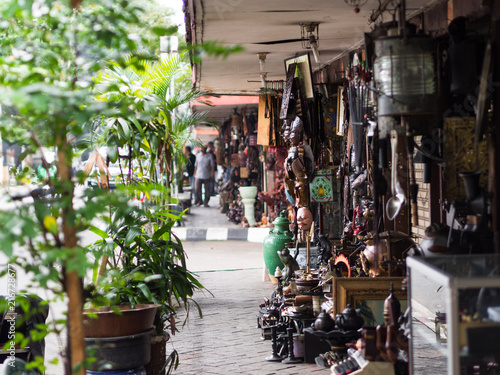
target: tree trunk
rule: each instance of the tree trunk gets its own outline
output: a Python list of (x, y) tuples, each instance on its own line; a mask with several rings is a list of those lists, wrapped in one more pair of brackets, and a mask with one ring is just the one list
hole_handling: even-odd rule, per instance
[[(85, 359), (85, 345), (83, 333), (83, 310), (82, 287), (82, 281), (76, 270), (68, 271), (67, 267), (64, 267), (65, 279), (65, 287), (68, 297), (68, 327), (72, 374), (79, 375), (85, 375), (85, 368), (82, 364)], [(62, 184), (66, 190), (63, 195), (62, 199), (66, 201), (62, 213), (62, 230), (64, 238), (63, 242), (66, 250), (74, 252), (77, 244), (77, 238), (75, 225), (69, 219), (72, 215), (73, 211), (73, 207), (72, 203), (74, 194), (73, 183), (71, 180), (71, 171), (70, 167), (72, 160), (70, 147), (66, 142), (66, 135), (58, 137), (57, 141), (58, 147), (58, 174)]]

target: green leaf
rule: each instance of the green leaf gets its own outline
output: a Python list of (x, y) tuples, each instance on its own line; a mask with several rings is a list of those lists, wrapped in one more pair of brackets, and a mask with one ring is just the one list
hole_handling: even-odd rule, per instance
[(162, 27), (156, 26), (151, 29), (151, 30), (155, 35), (160, 36), (174, 35), (178, 31), (178, 27), (176, 26), (166, 27)]
[(136, 240), (136, 239), (142, 232), (140, 227), (130, 227), (126, 235), (125, 239), (125, 243), (128, 244), (129, 244)]
[(51, 216), (45, 216), (43, 219), (43, 224), (45, 229), (51, 233), (55, 235), (57, 235), (58, 231), (58, 225), (55, 217)]
[(125, 119), (124, 119), (120, 117), (117, 120), (121, 126), (124, 136), (129, 142), (131, 139), (131, 131), (130, 126)]
[(115, 134), (112, 134), (109, 138), (107, 144), (107, 154), (111, 162), (114, 163), (118, 160), (118, 142), (117, 138)]
[(116, 119), (114, 118), (110, 118), (107, 122), (105, 127), (108, 129), (111, 129), (115, 123), (116, 121)]
[(144, 132), (143, 128), (139, 122), (136, 118), (134, 118), (131, 120), (134, 125), (135, 125), (141, 136), (142, 137), (144, 136)]
[(147, 283), (149, 283), (153, 281), (159, 280), (163, 280), (164, 278), (164, 276), (159, 274), (155, 274), (155, 275), (148, 276), (144, 278), (144, 281)]
[(89, 229), (92, 232), (96, 234), (102, 238), (104, 239), (109, 238), (109, 235), (104, 231), (92, 225), (91, 225)]
[(152, 239), (155, 240), (161, 239), (163, 235), (171, 230), (171, 226), (165, 225), (164, 225), (154, 233)]
[(138, 285), (138, 287), (142, 292), (147, 299), (150, 300), (152, 299), (152, 294), (149, 288), (145, 283), (142, 283)]

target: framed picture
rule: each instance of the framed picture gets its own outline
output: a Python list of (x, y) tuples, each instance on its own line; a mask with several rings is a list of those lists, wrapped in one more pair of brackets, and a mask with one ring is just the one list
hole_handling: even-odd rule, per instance
[(298, 77), (300, 85), (301, 93), (305, 99), (314, 99), (314, 93), (312, 76), (312, 72), (309, 53), (305, 52), (307, 53), (300, 54), (294, 57), (290, 58), (284, 60), (285, 64), (285, 71), (288, 72), (288, 68), (291, 64), (295, 63), (297, 64), (294, 77)]
[(337, 91), (337, 113), (336, 111), (337, 116), (336, 127), (337, 127), (336, 132), (336, 134), (340, 136), (344, 135), (345, 110), (345, 103), (346, 101), (344, 100), (347, 93), (344, 86), (338, 86)]
[(257, 145), (268, 146), (270, 145), (270, 139), (271, 119), (265, 115), (267, 115), (266, 111), (267, 105), (265, 104), (270, 102), (270, 95), (266, 94), (261, 94), (259, 97), (258, 117), (257, 138)]
[(393, 284), (394, 294), (399, 300), (401, 304), (401, 311), (403, 314), (408, 305), (407, 298), (407, 292), (401, 290), (404, 277), (354, 277), (350, 278), (346, 277), (332, 277), (333, 307), (334, 314), (341, 313), (346, 307), (349, 304), (356, 309), (360, 309), (360, 313), (365, 321), (364, 326), (375, 326), (383, 323), (383, 308), (384, 302), (390, 293), (391, 282)]
[(240, 177), (243, 178), (248, 178), (248, 172), (246, 167), (240, 167)]

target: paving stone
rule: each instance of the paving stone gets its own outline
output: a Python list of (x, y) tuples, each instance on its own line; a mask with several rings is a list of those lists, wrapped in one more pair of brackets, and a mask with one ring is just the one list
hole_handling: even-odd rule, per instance
[(244, 228), (229, 228), (228, 231), (228, 235), (227, 239), (230, 240), (247, 240), (248, 236), (248, 230)]
[(256, 317), (258, 312), (258, 306), (264, 297), (269, 297), (275, 287), (270, 283), (264, 283), (261, 278), (262, 269), (243, 269), (236, 272), (228, 272), (220, 271), (200, 273), (199, 278), (203, 285), (213, 293), (213, 297), (207, 293), (198, 293), (193, 297), (201, 306), (203, 314), (201, 319), (195, 315), (191, 315), (186, 326), (170, 340), (167, 350), (175, 348), (179, 352), (180, 364), (174, 374), (189, 375), (193, 373), (193, 369), (197, 369), (196, 374), (227, 374), (236, 372), (240, 375), (307, 374), (318, 371), (319, 374), (330, 374), (329, 369), (320, 369), (314, 364), (285, 365), (281, 363), (274, 363), (265, 361), (266, 357), (272, 353), (271, 340), (261, 340), (261, 331), (257, 327)]

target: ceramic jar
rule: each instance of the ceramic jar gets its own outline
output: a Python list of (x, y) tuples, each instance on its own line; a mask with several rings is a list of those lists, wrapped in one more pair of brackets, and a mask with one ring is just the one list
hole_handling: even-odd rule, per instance
[(269, 235), (263, 240), (263, 255), (266, 268), (269, 275), (274, 275), (276, 267), (283, 268), (284, 266), (279, 257), (278, 252), (282, 250), (286, 247), (286, 244), (292, 241), (293, 234), (289, 229), (290, 222), (287, 217), (286, 211), (282, 211), (279, 217), (274, 220), (273, 223), (274, 227), (269, 231)]

